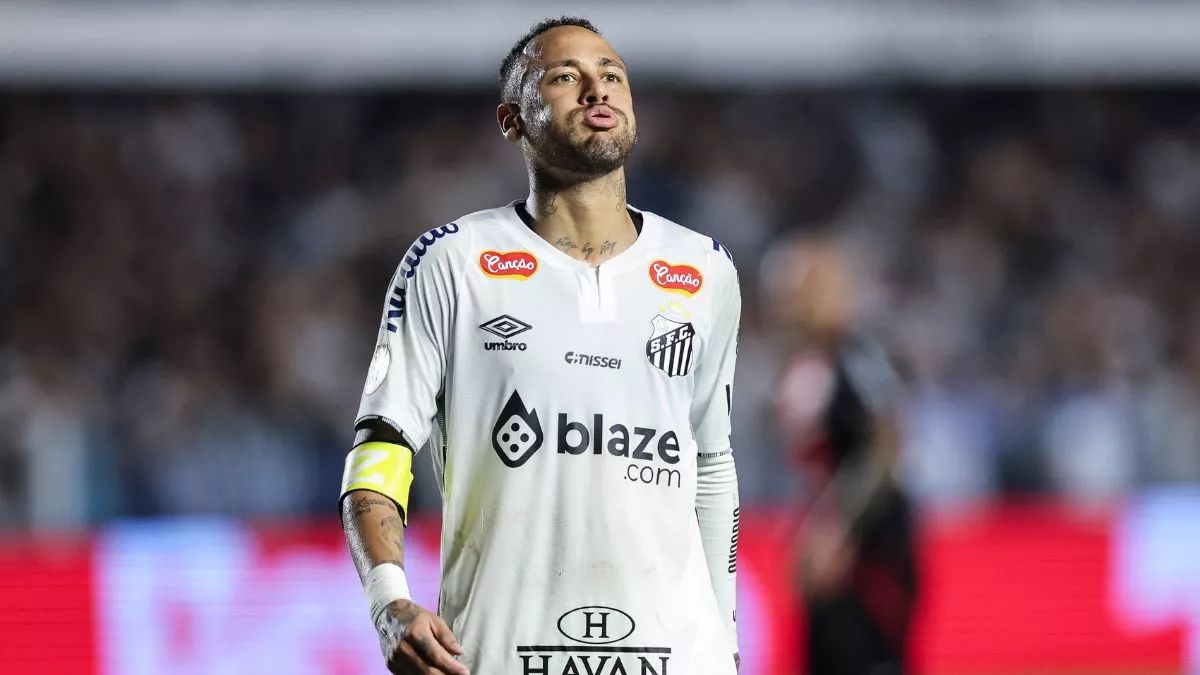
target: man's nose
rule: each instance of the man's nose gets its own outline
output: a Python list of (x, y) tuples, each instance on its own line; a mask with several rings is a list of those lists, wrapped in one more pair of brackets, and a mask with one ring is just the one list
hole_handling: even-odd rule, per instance
[(608, 98), (607, 85), (601, 78), (587, 78), (583, 93), (584, 102), (588, 104), (596, 104), (606, 102)]

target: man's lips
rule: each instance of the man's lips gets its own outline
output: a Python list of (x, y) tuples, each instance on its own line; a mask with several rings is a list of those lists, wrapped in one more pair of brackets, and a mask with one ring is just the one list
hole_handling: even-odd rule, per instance
[(595, 106), (588, 109), (585, 113), (583, 119), (584, 123), (593, 128), (600, 129), (610, 129), (614, 127), (618, 124), (618, 118), (616, 113), (609, 106)]

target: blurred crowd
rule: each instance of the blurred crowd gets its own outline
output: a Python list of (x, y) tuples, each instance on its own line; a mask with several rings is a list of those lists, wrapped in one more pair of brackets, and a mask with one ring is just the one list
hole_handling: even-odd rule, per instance
[[(524, 197), (527, 182), (519, 153), (495, 131), (491, 94), (409, 94), (398, 95), (54, 95), (10, 93), (0, 99), (0, 527), (82, 525), (125, 515), (216, 513), (262, 516), (333, 514), (344, 457), (390, 274), (414, 236), (459, 215)], [(904, 479), (921, 504), (948, 507), (992, 498), (1049, 494), (1097, 505), (1149, 483), (1200, 481), (1200, 95), (1193, 92), (940, 90), (760, 92), (643, 92), (636, 99), (641, 138), (629, 170), (629, 201), (720, 239), (739, 262), (746, 303), (734, 413), (743, 502), (780, 502), (794, 496), (795, 450), (772, 419), (775, 378), (792, 345), (773, 329), (761, 290), (762, 260), (780, 238), (800, 233), (833, 239), (855, 263), (862, 330), (884, 339), (902, 364), (908, 385), (902, 413)], [(415, 498), (418, 508), (436, 509), (439, 501), (428, 467), (422, 467)]]

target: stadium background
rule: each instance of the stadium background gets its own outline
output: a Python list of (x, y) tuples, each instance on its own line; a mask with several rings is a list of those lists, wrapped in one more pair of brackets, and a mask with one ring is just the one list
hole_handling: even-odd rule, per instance
[[(0, 6), (0, 671), (7, 673), (382, 673), (363, 601), (332, 507), (387, 278), (415, 235), (464, 213), (525, 195), (521, 158), (494, 131), (494, 68), (512, 40), (537, 19), (573, 9), (595, 20), (631, 64), (641, 138), (629, 171), (629, 200), (722, 240), (739, 260), (746, 303), (734, 415), (744, 509), (740, 585), (743, 673), (797, 673), (798, 627), (790, 571), (797, 463), (774, 425), (771, 400), (781, 350), (764, 319), (760, 260), (790, 232), (826, 232), (854, 254), (870, 322), (911, 365), (912, 387), (903, 412), (906, 483), (921, 504), (920, 561), (925, 582), (914, 639), (913, 671), (925, 673), (1200, 673), (1200, 415), (1200, 9), (1183, 2), (617, 3), (598, 9), (526, 3), (357, 4), (297, 2), (48, 2)], [(425, 462), (419, 465), (409, 562), (419, 600), (436, 597), (437, 495)]]

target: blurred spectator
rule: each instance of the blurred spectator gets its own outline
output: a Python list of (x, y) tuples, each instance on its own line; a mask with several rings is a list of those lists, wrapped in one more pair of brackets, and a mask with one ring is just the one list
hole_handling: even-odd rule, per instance
[[(338, 95), (44, 95), (8, 93), (0, 108), (0, 525), (75, 524), (129, 514), (208, 512), (259, 514), (326, 512), (330, 508), (388, 277), (413, 237), (457, 214), (521, 197), (524, 174), (493, 129), (491, 96), (470, 94)], [(865, 319), (912, 364), (914, 390), (902, 413), (906, 476), (920, 502), (955, 503), (1001, 494), (1063, 493), (1089, 506), (1149, 482), (1200, 481), (1200, 308), (1194, 290), (1200, 254), (1200, 97), (1193, 92), (973, 91), (711, 93), (657, 92), (638, 99), (646, 129), (630, 170), (630, 202), (709, 232), (732, 248), (742, 271), (747, 311), (734, 423), (745, 466), (744, 501), (790, 498), (782, 444), (766, 423), (771, 380), (782, 358), (763, 324), (756, 263), (783, 233), (834, 230), (876, 281), (862, 299)], [(429, 470), (417, 470), (416, 507), (438, 504)]]

